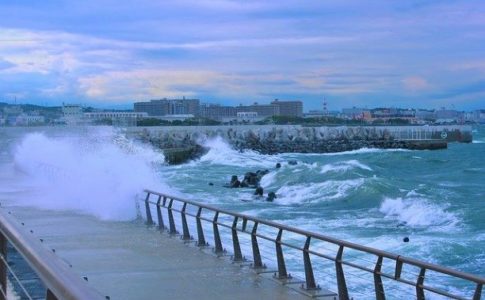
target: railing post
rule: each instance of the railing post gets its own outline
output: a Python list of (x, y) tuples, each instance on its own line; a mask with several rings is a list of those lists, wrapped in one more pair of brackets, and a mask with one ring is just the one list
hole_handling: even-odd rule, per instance
[(173, 201), (173, 199), (170, 199), (168, 207), (169, 225), (169, 233), (171, 234), (175, 234), (177, 233), (174, 220), (172, 209)]
[(255, 222), (251, 233), (251, 239), (253, 256), (253, 260), (254, 260), (253, 264), (253, 268), (264, 268), (261, 257), (259, 247), (257, 240), (257, 235), (256, 237), (257, 232), (258, 222)]
[(0, 263), (0, 280), (1, 288), (0, 299), (5, 300), (7, 296), (7, 268), (7, 254), (8, 250), (7, 245), (8, 244), (7, 239), (4, 235), (4, 234), (0, 232), (0, 254), (2, 257), (2, 259)]
[(311, 262), (309, 251), (310, 244), (311, 240), (311, 236), (307, 236), (307, 237), (303, 250), (303, 255), (305, 274), (306, 288), (307, 290), (311, 290), (318, 289), (317, 285), (316, 285)]
[(219, 212), (216, 212), (213, 219), (213, 223), (214, 241), (215, 245), (214, 252), (217, 254), (222, 254), (224, 251), (220, 237), (220, 235), (217, 223), (218, 222), (218, 218)]
[(347, 300), (349, 299), (348, 290), (346, 284), (345, 275), (343, 270), (342, 261), (344, 246), (340, 245), (335, 259), (336, 273), (338, 289), (339, 299), (342, 300)]
[(48, 288), (46, 291), (46, 298), (44, 299), (49, 300), (58, 300), (58, 299)]
[(425, 276), (426, 268), (422, 267), (416, 283), (416, 295), (418, 300), (425, 300), (424, 290), (423, 287)]
[[(160, 231), (161, 229), (161, 231), (165, 228), (162, 214), (161, 209), (161, 202), (162, 196), (159, 196), (157, 202), (157, 207), (158, 225)], [(165, 201), (165, 196), (164, 199)]]
[(202, 225), (201, 220), (202, 207), (199, 207), (198, 210), (196, 217), (197, 231), (198, 237), (197, 246), (203, 247), (201, 246), (207, 246), (207, 244), (205, 240), (203, 229)]
[(146, 214), (147, 220), (146, 224), (150, 226), (153, 225), (153, 221), (150, 209), (149, 202), (150, 194), (148, 191), (147, 194), (145, 201)]
[(244, 261), (242, 254), (238, 237), (237, 232), (237, 227), (238, 217), (236, 216), (235, 215), (234, 220), (231, 229), (232, 234), (233, 248), (234, 252), (233, 261), (235, 262), (239, 262)]
[(376, 263), (374, 270), (374, 284), (375, 288), (376, 300), (385, 300), (385, 294), (381, 276), (381, 269), (383, 260), (383, 256), (379, 256)]
[(183, 234), (182, 239), (185, 240), (190, 240), (193, 238), (191, 238), (189, 230), (187, 221), (186, 212), (187, 203), (185, 201), (184, 203), (181, 212), (181, 218), (183, 230)]
[(276, 252), (277, 256), (278, 274), (277, 279), (282, 279), (289, 278), (286, 268), (281, 244), (281, 240), (283, 229), (280, 228), (277, 237), (275, 241)]
[(400, 278), (402, 270), (403, 263), (400, 259), (400, 256), (397, 256), (396, 261), (395, 272), (394, 279), (396, 280)]
[(181, 212), (182, 225), (183, 229), (183, 234), (182, 239), (185, 240), (191, 240), (186, 217), (186, 208), (187, 204), (186, 201), (183, 205)]
[(481, 298), (481, 294), (483, 285), (479, 283), (477, 283), (477, 284), (473, 298), (473, 300), (480, 300)]

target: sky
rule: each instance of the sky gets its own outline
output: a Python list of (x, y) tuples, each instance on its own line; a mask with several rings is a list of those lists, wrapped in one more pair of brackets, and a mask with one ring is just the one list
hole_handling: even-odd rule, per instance
[(460, 110), (485, 109), (485, 0), (404, 0), (400, 1), (378, 0), (281, 0), (277, 1), (189, 0), (115, 0), (90, 0), (76, 1), (54, 0), (0, 0), (0, 102), (57, 105), (63, 103), (76, 103), (101, 107), (132, 107), (133, 102), (164, 98), (199, 98), (201, 102), (233, 105), (269, 102), (274, 99), (304, 101), (304, 111), (322, 108), (323, 98), (327, 101), (329, 111), (348, 107), (454, 108)]

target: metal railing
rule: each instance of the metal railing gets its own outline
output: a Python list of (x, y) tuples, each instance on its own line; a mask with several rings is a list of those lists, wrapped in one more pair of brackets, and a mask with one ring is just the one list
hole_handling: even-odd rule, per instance
[[(321, 287), (317, 284), (315, 273), (325, 280), (325, 290), (334, 290), (339, 300), (348, 299), (374, 298), (380, 300), (393, 297), (400, 299), (411, 296), (417, 299), (424, 299), (429, 295), (438, 295), (453, 299), (467, 299), (480, 300), (485, 278), (365, 246), (251, 216), (229, 211), (193, 201), (180, 198), (145, 189), (146, 197), (144, 201), (147, 224), (173, 235), (180, 235), (184, 241), (194, 240), (190, 232), (197, 232), (196, 246), (205, 247), (209, 246), (207, 235), (211, 236), (214, 252), (219, 255), (226, 255), (226, 246), (232, 249), (232, 261), (238, 263), (247, 263), (259, 273), (271, 272), (266, 264), (275, 266), (273, 278), (280, 281), (284, 284), (301, 283), (300, 290), (318, 293)], [(288, 272), (290, 268), (299, 269), (304, 280), (299, 281)], [(299, 260), (297, 264), (289, 265), (286, 260)], [(227, 235), (221, 234), (221, 230), (227, 230)], [(245, 256), (252, 257), (251, 263)], [(265, 242), (265, 247), (260, 246)], [(156, 215), (156, 221), (152, 215)]]
[[(17, 278), (8, 263), (7, 257), (8, 253), (7, 243), (9, 243), (18, 251), (28, 264), (38, 276), (46, 288), (46, 293), (45, 298), (49, 300), (64, 299), (76, 300), (87, 299), (93, 300), (100, 299), (108, 299), (103, 297), (95, 290), (87, 285), (85, 281), (73, 273), (68, 267), (65, 262), (61, 261), (53, 252), (47, 250), (33, 235), (29, 235), (14, 218), (0, 208), (0, 299), (7, 299), (7, 282), (8, 272), (12, 273), (12, 278)], [(18, 281), (25, 295), (26, 291)], [(32, 297), (27, 294), (24, 297), (31, 299)]]

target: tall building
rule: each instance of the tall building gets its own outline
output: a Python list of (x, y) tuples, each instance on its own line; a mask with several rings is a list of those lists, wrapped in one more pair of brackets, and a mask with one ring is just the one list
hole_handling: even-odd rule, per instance
[(138, 102), (134, 103), (134, 112), (146, 112), (150, 116), (182, 115), (188, 115), (199, 116), (199, 99), (184, 99), (169, 99), (151, 100), (148, 102)]
[(237, 112), (235, 107), (229, 106), (223, 106), (215, 104), (201, 104), (200, 106), (200, 110), (199, 112), (201, 117), (218, 121), (223, 121), (232, 119), (236, 119), (237, 115)]
[(281, 101), (277, 99), (276, 99), (270, 103), (273, 105), (277, 107), (278, 115), (283, 116), (302, 117), (303, 115), (303, 105), (302, 101)]
[(274, 116), (279, 115), (279, 107), (275, 105), (271, 104), (265, 104), (261, 105), (256, 102), (252, 105), (245, 106), (241, 105), (237, 107), (236, 106), (237, 112), (255, 112), (257, 113), (259, 117), (270, 117)]

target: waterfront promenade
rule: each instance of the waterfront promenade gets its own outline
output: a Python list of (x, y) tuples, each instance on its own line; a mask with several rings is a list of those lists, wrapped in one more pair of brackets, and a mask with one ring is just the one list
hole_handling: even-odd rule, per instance
[(247, 266), (242, 267), (238, 264), (232, 264), (228, 257), (217, 257), (181, 241), (179, 237), (171, 237), (139, 222), (105, 222), (89, 216), (66, 212), (47, 211), (21, 207), (6, 206), (2, 203), (2, 209), (8, 211), (20, 222), (24, 224), (26, 232), (40, 238), (48, 249), (55, 249), (56, 254), (70, 266), (77, 275), (87, 277), (88, 283), (103, 295), (113, 299), (253, 299), (308, 299), (308, 297), (276, 282), (266, 276), (258, 275)]

